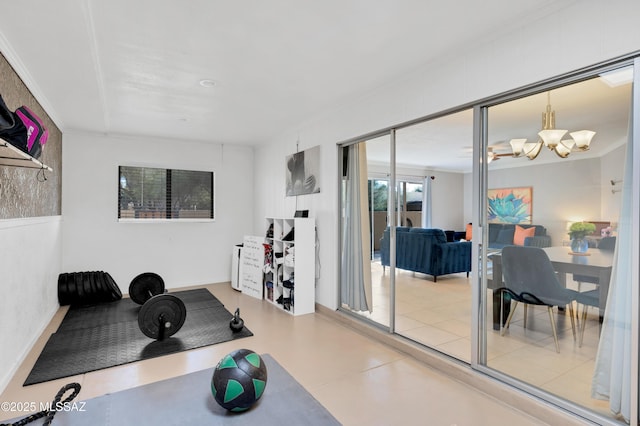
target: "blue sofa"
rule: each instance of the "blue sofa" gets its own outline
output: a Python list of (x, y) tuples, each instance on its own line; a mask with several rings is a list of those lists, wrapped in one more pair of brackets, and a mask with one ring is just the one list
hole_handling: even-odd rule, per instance
[[(512, 224), (490, 223), (489, 225), (488, 242), (489, 248), (496, 249), (501, 249), (509, 245), (514, 245), (513, 240), (516, 225)], [(526, 237), (524, 241), (524, 246), (530, 246), (543, 248), (551, 246), (551, 237), (547, 235), (546, 228), (540, 225), (519, 225), (523, 228), (527, 229), (534, 226), (536, 229), (533, 237)]]
[[(471, 267), (471, 242), (447, 242), (444, 231), (440, 229), (433, 229), (396, 227), (396, 268), (432, 275), (435, 283), (438, 276), (462, 272), (466, 272), (468, 277)], [(383, 266), (390, 266), (390, 229), (387, 227), (381, 240), (381, 261)]]

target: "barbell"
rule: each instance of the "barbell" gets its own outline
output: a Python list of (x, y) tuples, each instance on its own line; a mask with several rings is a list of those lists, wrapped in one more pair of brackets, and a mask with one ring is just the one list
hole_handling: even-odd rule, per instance
[(133, 279), (129, 287), (129, 295), (132, 301), (138, 304), (142, 305), (138, 314), (138, 324), (141, 331), (148, 337), (158, 340), (163, 340), (171, 336), (180, 330), (186, 319), (186, 308), (183, 301), (176, 296), (166, 293), (164, 281), (158, 274), (147, 272), (139, 275)]
[[(157, 274), (151, 272), (147, 272), (139, 275), (133, 279), (129, 287), (129, 295), (132, 301), (142, 306), (138, 314), (138, 324), (140, 329), (146, 336), (158, 340), (163, 340), (178, 332), (185, 322), (187, 312), (183, 301), (179, 298), (166, 292), (163, 279)], [(240, 311), (238, 307), (228, 325), (235, 334), (244, 328), (244, 321), (240, 316)]]

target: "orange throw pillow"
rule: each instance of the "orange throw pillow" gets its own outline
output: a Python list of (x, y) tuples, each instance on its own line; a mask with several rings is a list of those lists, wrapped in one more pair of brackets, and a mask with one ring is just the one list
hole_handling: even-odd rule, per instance
[(471, 241), (472, 239), (472, 224), (470, 223), (466, 225), (466, 231), (465, 240), (467, 241)]
[(516, 224), (515, 228), (514, 237), (513, 241), (514, 245), (518, 245), (523, 246), (526, 237), (533, 237), (535, 234), (535, 227), (526, 228), (526, 229)]

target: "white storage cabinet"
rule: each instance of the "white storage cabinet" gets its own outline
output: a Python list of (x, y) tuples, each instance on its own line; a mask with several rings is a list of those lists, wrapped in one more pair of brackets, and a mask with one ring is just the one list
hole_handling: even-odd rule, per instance
[[(265, 226), (266, 235), (266, 243), (270, 245), (272, 250), (271, 263), (271, 268), (265, 268), (264, 283), (264, 298), (281, 309), (293, 315), (300, 315), (315, 312), (315, 220), (311, 218), (292, 218), (288, 219), (276, 218), (267, 218)], [(272, 228), (272, 232), (267, 231)]]

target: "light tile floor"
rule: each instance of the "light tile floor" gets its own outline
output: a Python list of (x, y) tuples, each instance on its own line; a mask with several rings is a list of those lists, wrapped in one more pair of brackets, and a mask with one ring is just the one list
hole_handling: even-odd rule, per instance
[[(60, 309), (0, 397), (0, 401), (26, 401), (49, 402), (62, 385), (77, 380), (83, 387), (78, 399), (86, 399), (212, 367), (227, 353), (240, 347), (248, 347), (259, 353), (269, 353), (344, 425), (475, 425), (536, 425), (542, 423), (518, 411), (475, 389), (453, 379), (405, 354), (342, 325), (326, 315), (314, 314), (293, 317), (269, 304), (234, 291), (228, 284), (215, 284), (206, 287), (232, 311), (239, 307), (247, 326), (255, 335), (248, 338), (98, 371), (26, 387), (22, 384), (50, 334), (56, 330), (67, 309)], [(12, 417), (11, 413), (0, 412), (0, 421)], [(291, 425), (305, 424), (304, 419), (292, 419)], [(451, 344), (456, 340), (443, 339), (442, 345)], [(126, 425), (126, 413), (122, 413), (121, 425)], [(193, 391), (208, 393), (209, 388)]]
[[(554, 308), (560, 348), (560, 354), (556, 352), (548, 313), (545, 307), (529, 307), (527, 328), (523, 328), (524, 310), (521, 303), (517, 308), (510, 327), (503, 337), (489, 325), (487, 336), (487, 363), (489, 367), (600, 413), (609, 416), (608, 402), (594, 399), (590, 397), (591, 382), (599, 337), (599, 326), (595, 308), (589, 311), (582, 348), (573, 338), (568, 312), (560, 313)], [(396, 269), (396, 333), (469, 363), (471, 359), (471, 334), (472, 326), (471, 309), (472, 305), (471, 282), (465, 273), (442, 276), (434, 283), (431, 276)], [(379, 262), (372, 262), (373, 298), (374, 312), (360, 314), (384, 325), (389, 325), (389, 269), (384, 272)], [(491, 304), (491, 290), (486, 294)], [(491, 322), (491, 310), (488, 317)]]

